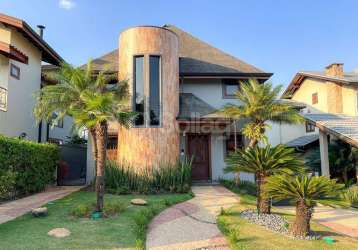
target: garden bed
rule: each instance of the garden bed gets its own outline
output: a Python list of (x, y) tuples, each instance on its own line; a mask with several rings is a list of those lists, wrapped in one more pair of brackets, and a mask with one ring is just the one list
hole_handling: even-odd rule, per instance
[[(220, 229), (229, 240), (231, 248), (235, 250), (243, 249), (264, 250), (268, 249), (283, 250), (289, 249), (292, 250), (298, 250), (305, 249), (309, 250), (332, 249), (346, 249), (348, 250), (355, 249), (358, 244), (358, 240), (342, 235), (335, 233), (331, 229), (311, 221), (311, 230), (320, 235), (321, 239), (315, 240), (298, 240), (266, 228), (258, 223), (251, 223), (248, 219), (243, 217), (242, 214), (249, 210), (253, 211), (256, 207), (256, 197), (252, 195), (248, 194), (251, 187), (247, 187), (243, 186), (239, 189), (228, 183), (223, 183), (227, 187), (240, 196), (240, 203), (224, 211), (218, 218), (218, 225)], [(285, 222), (291, 223), (294, 219), (294, 215), (283, 213), (279, 210), (273, 208), (274, 217), (278, 217), (283, 218)], [(323, 239), (325, 237), (332, 237), (336, 242), (329, 246)]]
[[(33, 218), (31, 214), (27, 214), (7, 223), (0, 225), (0, 234), (1, 236), (0, 249), (107, 249), (130, 248), (142, 249), (144, 245), (147, 226), (152, 218), (154, 216), (168, 206), (190, 199), (192, 196), (188, 194), (146, 195), (105, 195), (105, 203), (116, 203), (123, 204), (125, 208), (121, 207), (119, 213), (114, 216), (95, 220), (88, 218), (78, 218), (70, 214), (81, 204), (92, 204), (95, 200), (95, 193), (82, 191), (74, 193), (64, 198), (46, 205), (48, 209), (49, 216), (41, 218)], [(72, 233), (69, 237), (58, 239), (52, 238), (46, 234), (54, 228), (67, 228)], [(134, 206), (129, 203), (134, 198), (143, 198), (148, 202), (148, 206)], [(29, 248), (29, 242), (31, 242), (31, 248)]]

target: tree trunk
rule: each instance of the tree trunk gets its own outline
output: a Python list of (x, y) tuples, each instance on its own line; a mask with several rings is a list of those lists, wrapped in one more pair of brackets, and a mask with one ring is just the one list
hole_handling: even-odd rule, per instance
[(313, 208), (308, 206), (304, 203), (304, 200), (301, 200), (296, 203), (296, 217), (294, 222), (291, 226), (289, 230), (292, 235), (296, 237), (304, 237), (308, 235), (310, 231), (310, 221), (312, 216), (313, 210)]
[(257, 146), (258, 142), (258, 140), (256, 139), (250, 139), (249, 145), (248, 146), (249, 148), (253, 148)]
[(104, 190), (105, 186), (104, 179), (104, 172), (106, 161), (106, 151), (107, 129), (107, 122), (102, 122), (96, 126), (97, 149), (98, 151), (97, 160), (96, 181), (96, 192), (97, 198), (96, 211), (100, 212), (103, 210), (104, 202)]
[(264, 185), (266, 181), (266, 177), (265, 175), (261, 173), (257, 173), (256, 175), (257, 189), (257, 210), (259, 214), (262, 213), (270, 214), (271, 212), (271, 207), (270, 200), (266, 197), (263, 194), (263, 185)]
[(96, 176), (97, 170), (97, 162), (98, 154), (97, 145), (96, 130), (95, 128), (91, 128), (90, 130), (89, 128), (89, 132), (92, 139), (92, 151), (94, 163), (94, 167), (95, 167), (94, 171), (93, 176)]
[(342, 171), (342, 176), (344, 184), (348, 184), (348, 171), (346, 167), (344, 167)]

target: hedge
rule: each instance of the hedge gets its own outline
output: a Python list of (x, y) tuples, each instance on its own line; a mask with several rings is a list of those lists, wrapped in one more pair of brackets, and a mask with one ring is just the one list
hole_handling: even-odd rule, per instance
[(49, 184), (55, 180), (55, 172), (59, 157), (59, 151), (57, 145), (47, 144), (42, 144), (29, 141), (5, 137), (0, 135), (0, 199), (6, 199), (41, 191)]

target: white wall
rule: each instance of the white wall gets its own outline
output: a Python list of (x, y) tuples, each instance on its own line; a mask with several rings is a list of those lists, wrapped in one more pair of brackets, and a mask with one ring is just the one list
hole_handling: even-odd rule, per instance
[(238, 104), (240, 103), (237, 99), (233, 98), (227, 99), (229, 98), (223, 98), (222, 84), (220, 79), (184, 79), (184, 83), (181, 84), (181, 93), (192, 93), (215, 108), (219, 109), (220, 108), (224, 107), (225, 104), (230, 103)]
[(72, 117), (68, 116), (65, 116), (63, 120), (63, 128), (57, 127), (56, 126), (52, 127), (50, 126), (49, 138), (59, 139), (63, 141), (64, 143), (70, 139), (66, 137), (71, 137), (72, 135), (72, 131), (73, 121)]
[[(19, 33), (12, 28), (10, 40), (12, 45), (27, 55), (29, 59), (28, 64), (24, 64), (13, 60), (5, 60), (2, 56), (0, 73), (1, 75), (0, 79), (5, 82), (7, 77), (8, 79), (7, 83), (1, 83), (2, 86), (7, 85), (8, 93), (8, 103), (7, 112), (0, 111), (0, 134), (17, 137), (22, 133), (27, 133), (27, 139), (36, 141), (38, 136), (38, 127), (35, 123), (35, 119), (33, 115), (33, 109), (35, 101), (33, 96), (36, 91), (40, 89), (41, 75), (41, 52)], [(20, 68), (20, 80), (15, 79), (9, 75), (9, 64), (12, 63)], [(0, 27), (1, 32), (10, 31), (9, 28)]]

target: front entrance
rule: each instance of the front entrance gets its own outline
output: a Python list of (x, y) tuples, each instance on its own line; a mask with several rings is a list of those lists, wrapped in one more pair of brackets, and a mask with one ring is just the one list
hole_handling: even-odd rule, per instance
[(187, 153), (188, 157), (193, 157), (192, 170), (192, 180), (197, 181), (210, 180), (210, 148), (209, 144), (210, 140), (210, 136), (207, 134), (187, 134)]

